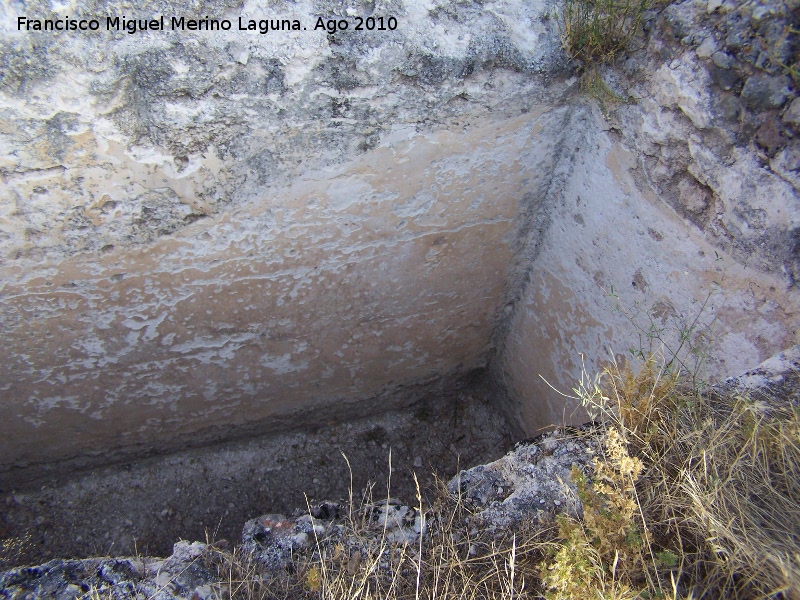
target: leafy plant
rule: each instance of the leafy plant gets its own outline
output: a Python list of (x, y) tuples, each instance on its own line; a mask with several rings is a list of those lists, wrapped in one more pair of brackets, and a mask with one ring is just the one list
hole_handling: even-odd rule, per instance
[(564, 516), (559, 517), (559, 533), (562, 543), (553, 560), (543, 573), (543, 580), (548, 590), (548, 598), (554, 600), (579, 597), (620, 598), (638, 598), (643, 590), (637, 590), (633, 583), (643, 571), (641, 564), (645, 556), (644, 549), (649, 540), (649, 535), (640, 517), (635, 485), (643, 468), (642, 462), (628, 454), (626, 443), (617, 429), (611, 427), (604, 436), (605, 456), (595, 459), (592, 484), (578, 468), (573, 468), (572, 474), (583, 508), (583, 518), (579, 520)]
[[(796, 540), (800, 539), (800, 409), (785, 400), (764, 395), (757, 397), (737, 391), (701, 393), (686, 374), (666, 371), (666, 365), (649, 356), (639, 373), (613, 363), (598, 377), (577, 389), (585, 405), (593, 408), (607, 422), (606, 455), (597, 459), (594, 481), (590, 484), (580, 472), (574, 475), (584, 508), (583, 523), (570, 523), (586, 540), (598, 564), (594, 584), (599, 597), (609, 578), (629, 591), (639, 589), (639, 597), (800, 598), (800, 558)], [(562, 526), (562, 543), (576, 548), (574, 531), (565, 533)]]

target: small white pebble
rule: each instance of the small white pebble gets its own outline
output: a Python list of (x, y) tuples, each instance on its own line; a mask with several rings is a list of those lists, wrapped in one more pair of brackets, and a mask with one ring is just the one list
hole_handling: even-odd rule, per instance
[(308, 534), (303, 532), (293, 535), (291, 539), (294, 544), (298, 546), (304, 546), (308, 541)]
[(554, 503), (556, 506), (560, 506), (562, 504), (561, 501), (557, 500), (555, 500)]

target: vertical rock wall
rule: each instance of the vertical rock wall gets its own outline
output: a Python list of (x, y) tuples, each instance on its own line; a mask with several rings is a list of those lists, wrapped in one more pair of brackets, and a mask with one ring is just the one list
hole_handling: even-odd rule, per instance
[(9, 276), (4, 288), (3, 394), (12, 408), (2, 426), (6, 458), (36, 458), (123, 443), (151, 444), (208, 429), (254, 422), (332, 402), (350, 402), (455, 372), (464, 373), (483, 365), (515, 236), (515, 219), (521, 203), (536, 191), (540, 170), (546, 172), (548, 149), (536, 136), (536, 122), (527, 117), (487, 123), (455, 133), (399, 131), (389, 143), (348, 164), (273, 192), (213, 219), (206, 219), (143, 247), (65, 259), (56, 266)]
[[(491, 4), (399, 2), (191, 3), (160, 1), (139, 9), (113, 2), (11, 4), (3, 8), (0, 95), (0, 395), (6, 416), (0, 425), (0, 467), (67, 458), (169, 448), (254, 431), (343, 418), (411, 402), (430, 381), (459, 377), (485, 364), (511, 261), (522, 235), (518, 220), (539, 199), (554, 154), (561, 84), (547, 85), (544, 76), (561, 68), (555, 29), (542, 2), (499, 2)], [(99, 31), (36, 31), (34, 23), (67, 18), (96, 19)], [(206, 19), (230, 22), (230, 31), (174, 29), (173, 18)], [(125, 30), (122, 19), (163, 19), (167, 29)], [(357, 19), (392, 17), (395, 28), (356, 31)], [(289, 30), (239, 30), (252, 19), (256, 27), (291, 25)], [(318, 18), (337, 27), (316, 29)]]
[(514, 411), (529, 432), (554, 421), (581, 422), (587, 418), (571, 397), (584, 369), (592, 377), (607, 361), (629, 359), (652, 350), (670, 360), (677, 349), (689, 370), (710, 381), (735, 375), (800, 341), (800, 296), (798, 292), (800, 211), (797, 162), (789, 160), (798, 150), (792, 88), (774, 56), (772, 66), (767, 59), (770, 48), (784, 52), (783, 60), (791, 60), (783, 34), (793, 17), (782, 3), (688, 1), (672, 4), (660, 14), (648, 14), (648, 45), (602, 74), (605, 83), (594, 86), (596, 98), (576, 103), (571, 143), (576, 153), (565, 153), (558, 162), (540, 220), (546, 233), (527, 242), (530, 257), (511, 316), (503, 328), (494, 367), (510, 388)]
[[(557, 420), (584, 419), (549, 386), (570, 391), (584, 366), (591, 373), (609, 356), (648, 349), (651, 325), (671, 344), (681, 328), (701, 314), (696, 331), (713, 340), (706, 377), (730, 375), (797, 341), (798, 203), (791, 85), (756, 56), (750, 65), (734, 46), (743, 35), (733, 4), (686, 1), (647, 17), (650, 41), (606, 75), (600, 103), (581, 95), (578, 82), (566, 69), (552, 6), (543, 1), (423, 2), (178, 3), (160, 0), (139, 12), (116, 2), (30, 3), (3, 7), (0, 94), (0, 394), (7, 416), (0, 425), (0, 468), (75, 457), (157, 449), (388, 408), (410, 402), (431, 382), (456, 379), (488, 363), (510, 391), (511, 410), (528, 430)], [(28, 24), (67, 18), (96, 18), (99, 31), (37, 31)], [(228, 21), (229, 31), (176, 27), (174, 19)], [(392, 17), (397, 27), (356, 31), (358, 19)], [(113, 25), (123, 18), (164, 20), (167, 30)], [(756, 25), (773, 13), (753, 10), (749, 16)]]

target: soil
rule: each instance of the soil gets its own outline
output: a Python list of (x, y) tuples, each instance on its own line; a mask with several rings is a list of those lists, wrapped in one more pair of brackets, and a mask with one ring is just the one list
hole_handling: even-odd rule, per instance
[(292, 514), (317, 500), (348, 498), (350, 488), (358, 495), (371, 484), (382, 497), (389, 482), (391, 496), (413, 503), (416, 491), (412, 473), (416, 473), (425, 494), (433, 494), (437, 478), (445, 481), (460, 469), (496, 459), (512, 446), (510, 430), (497, 408), (489, 403), (486, 394), (457, 392), (424, 399), (404, 410), (349, 423), (322, 424), (316, 429), (277, 434), (52, 477), (13, 490), (3, 489), (0, 498), (0, 540), (5, 539), (5, 556), (0, 555), (0, 568), (40, 563), (53, 558), (136, 555), (167, 556), (178, 539), (239, 542), (245, 521), (265, 513)]

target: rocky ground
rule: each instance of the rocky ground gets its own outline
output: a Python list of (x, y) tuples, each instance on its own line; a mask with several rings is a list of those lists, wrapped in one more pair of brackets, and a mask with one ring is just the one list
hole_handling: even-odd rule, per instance
[(430, 397), (405, 410), (349, 423), (320, 423), (317, 429), (286, 433), (69, 474), (50, 473), (46, 479), (3, 489), (0, 517), (1, 539), (23, 541), (11, 545), (0, 559), (6, 567), (54, 558), (114, 555), (168, 555), (176, 539), (238, 541), (244, 521), (266, 511), (288, 512), (318, 500), (347, 498), (351, 487), (357, 495), (372, 481), (378, 497), (385, 496), (391, 459), (391, 495), (411, 501), (415, 492), (412, 473), (416, 473), (424, 490), (432, 490), (435, 473), (446, 479), (460, 467), (470, 466), (498, 457), (509, 448), (513, 440), (504, 421), (482, 394), (453, 391), (450, 395)]
[[(566, 511), (577, 517), (582, 510), (568, 473), (574, 464), (589, 473), (592, 460), (600, 450), (599, 442), (589, 429), (563, 428), (521, 443), (499, 460), (461, 472), (448, 483), (448, 493), (470, 504), (474, 511), (463, 526), (501, 534), (511, 527), (519, 527), (524, 522), (531, 524), (551, 523), (554, 515)], [(0, 575), (0, 598), (46, 597), (62, 599), (91, 598), (91, 593), (122, 600), (145, 597), (160, 600), (186, 599), (201, 600), (225, 596), (228, 585), (214, 569), (214, 556), (218, 546), (197, 542), (179, 541), (167, 559), (149, 558), (94, 558), (79, 560), (53, 560), (38, 567), (14, 569)], [(325, 502), (294, 511), (293, 516), (271, 513), (248, 521), (243, 529), (241, 553), (258, 566), (258, 577), (267, 579), (284, 569), (306, 551), (312, 552), (319, 547), (341, 546), (354, 557), (376, 539), (385, 539), (389, 548), (394, 544), (414, 544), (426, 530), (425, 521), (417, 508), (394, 499), (384, 499), (363, 505), (358, 501), (361, 516), (366, 515), (365, 524), (356, 537), (347, 523), (349, 502)]]
[[(602, 425), (593, 423), (580, 428), (562, 427), (520, 443), (498, 460), (460, 471), (445, 487), (451, 499), (470, 508), (446, 526), (454, 533), (469, 530), (496, 537), (531, 526), (548, 526), (559, 512), (580, 518), (584, 512), (570, 473), (576, 467), (591, 478), (595, 457), (602, 455)], [(257, 569), (249, 573), (254, 579), (267, 580), (292, 567), (298, 557), (337, 547), (356, 560), (379, 540), (383, 552), (390, 553), (395, 546), (414, 544), (438, 523), (427, 514), (429, 503), (423, 502), (422, 513), (414, 502), (403, 502), (380, 490), (370, 499), (315, 502), (289, 512), (264, 514), (245, 523), (237, 553)], [(56, 559), (35, 567), (20, 567), (0, 574), (0, 598), (55, 598), (61, 600), (106, 597), (124, 600), (144, 597), (156, 600), (203, 600), (225, 596), (231, 583), (220, 576), (219, 559), (228, 542), (211, 543), (178, 541), (167, 559), (142, 556), (119, 558)], [(800, 346), (794, 346), (745, 373), (716, 386), (708, 393), (726, 395), (746, 393), (754, 398), (769, 397), (774, 401), (798, 403), (800, 384)], [(471, 421), (460, 420), (465, 437), (451, 441), (451, 452), (469, 437), (473, 451), (500, 437), (476, 434), (475, 428), (485, 432), (485, 424), (494, 422), (486, 405), (472, 402), (466, 406)], [(446, 428), (447, 402), (421, 408), (443, 411), (430, 414), (431, 420)], [(395, 429), (385, 435), (401, 448), (397, 435), (409, 435), (412, 429)], [(372, 432), (361, 423), (343, 428), (360, 436)], [(415, 425), (420, 433), (431, 433), (418, 413)], [(382, 445), (372, 439), (365, 443), (375, 454)], [(399, 492), (409, 491), (398, 476)], [(292, 477), (283, 479), (291, 487)]]

